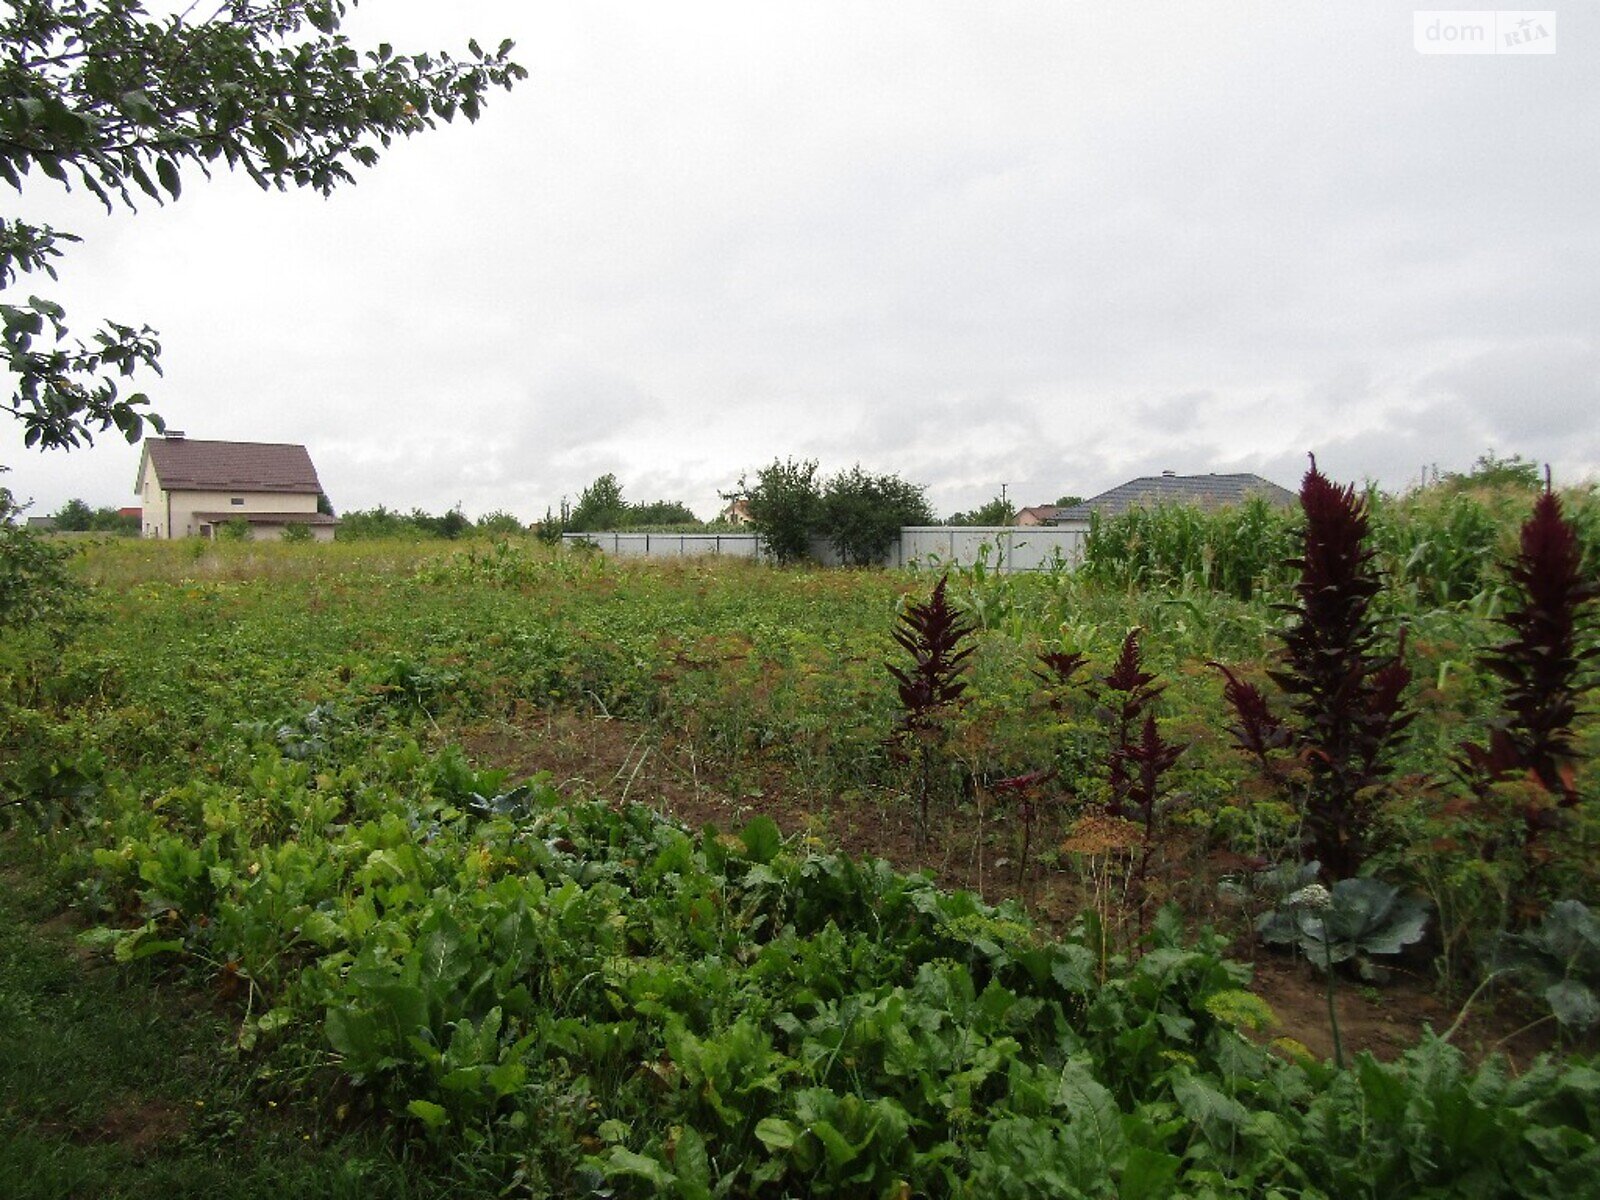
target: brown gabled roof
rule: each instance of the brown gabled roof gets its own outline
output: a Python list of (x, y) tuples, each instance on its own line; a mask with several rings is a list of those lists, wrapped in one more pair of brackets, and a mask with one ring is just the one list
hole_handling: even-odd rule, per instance
[(154, 469), (161, 488), (168, 490), (240, 490), (294, 494), (318, 494), (323, 491), (309, 454), (303, 445), (199, 440), (171, 437), (147, 439), (140, 475), (142, 481), (145, 462)]

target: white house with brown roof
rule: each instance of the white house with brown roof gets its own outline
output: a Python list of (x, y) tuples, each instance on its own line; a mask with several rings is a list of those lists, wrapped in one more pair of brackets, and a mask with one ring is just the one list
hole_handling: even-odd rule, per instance
[(307, 450), (303, 445), (198, 440), (170, 430), (165, 437), (146, 439), (134, 488), (142, 501), (142, 534), (149, 538), (213, 537), (228, 522), (243, 521), (255, 539), (278, 539), (289, 526), (306, 525), (316, 541), (332, 540), (337, 519), (318, 510), (323, 490)]

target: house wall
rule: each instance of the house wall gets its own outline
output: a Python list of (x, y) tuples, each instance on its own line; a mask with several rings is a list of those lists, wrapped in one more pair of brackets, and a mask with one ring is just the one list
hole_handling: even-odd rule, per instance
[[(230, 512), (242, 515), (254, 512), (293, 512), (316, 513), (318, 497), (314, 494), (288, 494), (277, 492), (175, 490), (169, 493), (160, 488), (151, 470), (147, 475), (143, 494), (143, 532), (145, 537), (162, 538), (197, 536), (201, 533), (200, 523), (194, 515), (198, 512)], [(273, 537), (263, 529), (256, 532), (257, 537)], [(313, 529), (314, 535), (323, 540), (320, 530)]]

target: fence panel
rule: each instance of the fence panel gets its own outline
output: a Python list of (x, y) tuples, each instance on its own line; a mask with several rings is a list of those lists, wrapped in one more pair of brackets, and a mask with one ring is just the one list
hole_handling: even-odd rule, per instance
[[(1075, 567), (1081, 560), (1087, 525), (1077, 526), (985, 527), (904, 527), (884, 558), (885, 566), (931, 568), (956, 565), (971, 566), (982, 561), (987, 568), (1003, 573)], [(708, 555), (756, 559), (766, 557), (757, 534), (640, 533), (599, 531), (563, 534), (564, 542), (587, 542), (618, 557), (676, 558)], [(812, 556), (823, 565), (838, 565), (840, 559), (827, 542), (818, 539), (811, 545)]]
[(942, 565), (970, 566), (981, 561), (989, 568), (1004, 573), (1075, 567), (1081, 559), (1086, 529), (1074, 526), (988, 527), (936, 527), (904, 527), (891, 561), (900, 566), (936, 567)]

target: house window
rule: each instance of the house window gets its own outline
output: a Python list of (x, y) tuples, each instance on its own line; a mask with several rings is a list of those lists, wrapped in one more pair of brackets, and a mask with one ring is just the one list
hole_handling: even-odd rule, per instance
[(230, 499), (230, 504), (234, 506), (243, 506), (244, 502), (244, 499), (240, 497), (235, 497)]

